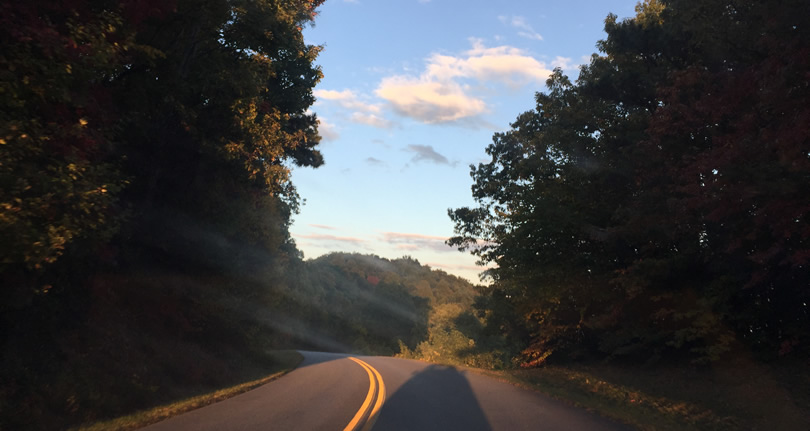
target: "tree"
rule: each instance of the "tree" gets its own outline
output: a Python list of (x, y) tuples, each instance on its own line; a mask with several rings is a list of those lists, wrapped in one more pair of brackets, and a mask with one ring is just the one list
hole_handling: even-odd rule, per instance
[(4, 304), (28, 301), (30, 292), (48, 290), (48, 284), (32, 276), (57, 260), (72, 242), (81, 239), (97, 244), (108, 239), (120, 221), (121, 209), (115, 204), (125, 180), (110, 157), (111, 148), (116, 141), (116, 123), (118, 118), (107, 82), (108, 77), (122, 71), (125, 51), (134, 47), (132, 35), (122, 30), (123, 19), (120, 13), (105, 8), (104, 2), (90, 2), (69, 6), (57, 1), (0, 5), (0, 39), (3, 46), (0, 100), (0, 235), (0, 272), (6, 279), (3, 288)]
[(504, 331), (527, 335), (526, 363), (541, 363), (553, 352), (575, 356), (589, 352), (645, 358), (686, 351), (692, 358), (715, 359), (733, 347), (735, 340), (748, 340), (773, 353), (808, 344), (800, 328), (807, 326), (807, 288), (800, 280), (807, 278), (807, 197), (798, 194), (808, 184), (806, 111), (807, 101), (807, 6), (797, 1), (776, 9), (755, 1), (650, 1), (639, 4), (636, 17), (619, 23), (613, 15), (606, 20), (607, 38), (598, 45), (604, 56), (594, 56), (574, 84), (558, 70), (548, 80), (548, 93), (537, 93), (537, 109), (520, 115), (507, 133), (496, 134), (487, 150), (493, 161), (472, 168), (473, 194), (480, 206), (450, 210), (458, 235), (449, 242), (497, 265), (484, 310), (498, 322), (509, 323), (508, 309), (521, 316), (519, 327), (504, 324)]
[[(289, 179), (289, 162), (316, 167), (324, 162), (318, 150), (317, 117), (306, 110), (314, 101), (311, 90), (323, 74), (313, 62), (321, 48), (304, 44), (301, 28), (312, 20), (322, 0), (286, 2), (250, 0), (237, 1), (117, 2), (98, 0), (81, 3), (40, 2), (3, 6), (3, 102), (0, 190), (0, 271), (7, 280), (6, 295), (25, 298), (60, 282), (47, 277), (48, 268), (70, 248), (75, 255), (105, 255), (102, 251), (127, 219), (118, 243), (153, 242), (155, 232), (174, 231), (170, 220), (183, 217), (215, 226), (226, 234), (276, 249), (292, 244), (286, 229), (290, 213), (297, 209), (297, 195)], [(277, 214), (269, 226), (262, 226), (258, 210)]]
[[(216, 364), (237, 364), (240, 356), (263, 357), (269, 330), (259, 324), (260, 305), (272, 303), (273, 286), (282, 280), (281, 267), (300, 256), (287, 230), (299, 199), (289, 178), (289, 165), (320, 166), (316, 116), (308, 111), (314, 100), (311, 90), (323, 74), (314, 62), (321, 47), (305, 45), (301, 30), (312, 21), (322, 0), (176, 0), (93, 0), (78, 2), (40, 1), (0, 5), (0, 215), (0, 381), (0, 411), (15, 411), (8, 406), (25, 406), (25, 413), (0, 417), (0, 428), (56, 428), (158, 401), (145, 382), (165, 381), (163, 365), (177, 362), (163, 343), (211, 353), (198, 362), (206, 376), (219, 375)], [(170, 379), (178, 385), (202, 383), (194, 371), (180, 368)], [(146, 362), (135, 363), (145, 346), (155, 346)], [(129, 393), (125, 402), (96, 394)], [(20, 424), (33, 417), (37, 424)]]
[(672, 194), (679, 197), (672, 204), (682, 209), (669, 213), (694, 225), (693, 237), (701, 249), (702, 265), (708, 275), (706, 296), (726, 323), (746, 342), (768, 352), (786, 354), (794, 348), (807, 349), (809, 341), (805, 329), (810, 321), (807, 305), (810, 291), (807, 286), (810, 230), (810, 203), (804, 191), (810, 183), (810, 157), (807, 152), (810, 137), (808, 101), (810, 97), (808, 84), (810, 23), (807, 2), (787, 2), (775, 8), (761, 1), (710, 2), (686, 8), (687, 2), (673, 1), (666, 19), (681, 23), (687, 32), (703, 35), (713, 43), (695, 47), (692, 64), (670, 74), (670, 81), (658, 87), (664, 103), (651, 121), (647, 155), (657, 147), (683, 149), (680, 162), (669, 167)]

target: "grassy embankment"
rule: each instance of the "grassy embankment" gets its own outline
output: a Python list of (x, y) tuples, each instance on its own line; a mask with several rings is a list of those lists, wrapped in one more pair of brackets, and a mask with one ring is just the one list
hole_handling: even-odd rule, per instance
[(624, 367), (601, 364), (566, 366), (548, 366), (536, 369), (499, 371), (488, 373), (519, 385), (531, 387), (549, 395), (643, 430), (810, 430), (810, 367), (805, 363), (783, 361), (767, 365), (741, 359), (733, 362), (701, 369), (693, 367)]
[(119, 431), (134, 430), (201, 407), (221, 401), (248, 391), (265, 384), (280, 377), (298, 366), (304, 358), (300, 353), (293, 351), (279, 351), (271, 353), (274, 364), (272, 368), (267, 370), (267, 376), (208, 393), (196, 396), (168, 404), (137, 412), (118, 418), (85, 425), (72, 429), (76, 431)]

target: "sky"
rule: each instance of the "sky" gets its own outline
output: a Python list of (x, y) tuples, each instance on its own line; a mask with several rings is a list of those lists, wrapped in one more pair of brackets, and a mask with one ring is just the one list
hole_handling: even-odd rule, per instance
[(318, 115), (325, 165), (318, 168), (293, 168), (292, 180), (305, 202), (293, 220), (290, 232), (307, 260), (335, 251), (372, 254), (391, 259), (409, 255), (421, 263), (478, 283), (483, 267), (476, 265), (476, 257), (445, 245), (444, 241), (455, 234), (447, 209), (476, 205), (471, 195), (470, 166), (490, 161), (485, 151), (494, 133), (505, 131), (519, 114), (534, 108), (534, 93), (545, 90), (545, 82), (554, 67), (561, 67), (572, 80), (597, 49), (596, 42), (604, 38), (604, 20), (610, 12), (621, 18), (632, 17), (637, 0), (510, 0), (326, 0), (312, 26), (303, 30), (307, 43), (324, 47), (316, 62), (325, 75), (314, 91), (317, 100), (310, 110)]

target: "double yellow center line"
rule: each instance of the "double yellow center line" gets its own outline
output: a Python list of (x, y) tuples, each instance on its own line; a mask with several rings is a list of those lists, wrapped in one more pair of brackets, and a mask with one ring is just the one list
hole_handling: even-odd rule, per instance
[(370, 382), (369, 390), (364, 402), (349, 424), (344, 429), (344, 431), (368, 431), (373, 427), (385, 399), (385, 387), (381, 376), (378, 371), (365, 362), (355, 357), (348, 358), (360, 365), (368, 374)]

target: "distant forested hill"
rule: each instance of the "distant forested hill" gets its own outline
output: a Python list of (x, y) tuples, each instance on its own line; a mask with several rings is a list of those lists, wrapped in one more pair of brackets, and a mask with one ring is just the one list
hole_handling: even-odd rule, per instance
[(353, 253), (334, 253), (314, 259), (310, 264), (317, 268), (329, 268), (340, 269), (344, 274), (363, 278), (372, 284), (401, 284), (410, 294), (427, 299), (433, 304), (456, 303), (471, 304), (476, 294), (473, 285), (461, 278), (421, 264), (416, 260), (407, 256), (392, 260), (378, 257), (374, 255), (364, 255)]
[(272, 344), (317, 349), (402, 356), (458, 365), (500, 368), (508, 365), (517, 352), (516, 345), (498, 332), (496, 324), (486, 325), (486, 313), (476, 313), (474, 308), (481, 308), (479, 289), (466, 280), (420, 264), (417, 260), (407, 257), (391, 260), (372, 255), (349, 253), (334, 253), (304, 262), (297, 262), (288, 273), (288, 280), (283, 289), (272, 294), (281, 301), (274, 307), (275, 319), (269, 326), (274, 336)]
[(431, 307), (443, 304), (458, 304), (466, 309), (470, 307), (476, 294), (474, 287), (464, 279), (422, 265), (417, 261), (408, 257), (391, 260), (372, 255), (334, 253), (293, 265), (287, 275), (287, 281), (277, 293), (277, 313), (271, 323), (278, 345), (311, 347), (320, 349), (385, 354), (398, 353), (400, 342), (413, 348), (426, 337)]

